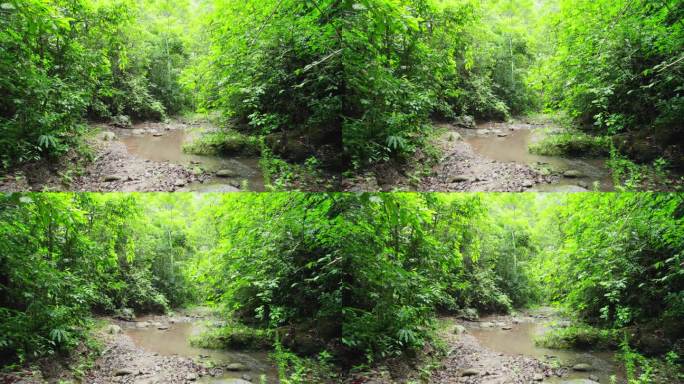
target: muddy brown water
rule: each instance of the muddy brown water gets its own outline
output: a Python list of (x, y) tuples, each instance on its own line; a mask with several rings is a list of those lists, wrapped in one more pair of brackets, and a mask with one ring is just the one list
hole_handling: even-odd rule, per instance
[(161, 136), (154, 136), (150, 131), (143, 134), (134, 134), (133, 131), (123, 133), (120, 139), (126, 146), (129, 153), (141, 158), (157, 162), (167, 162), (183, 165), (189, 168), (199, 167), (212, 174), (219, 170), (227, 169), (233, 171), (237, 176), (233, 178), (222, 178), (214, 177), (204, 183), (194, 183), (188, 186), (185, 190), (196, 192), (226, 192), (235, 190), (235, 185), (242, 185), (246, 180), (247, 190), (259, 192), (265, 190), (263, 174), (260, 168), (258, 157), (242, 157), (226, 158), (215, 156), (207, 156), (188, 154), (183, 151), (183, 145), (198, 137), (200, 133), (196, 130), (190, 131), (182, 129), (173, 129), (175, 130), (164, 131)]
[[(222, 350), (213, 350), (191, 346), (189, 339), (202, 331), (204, 327), (198, 322), (179, 322), (169, 324), (169, 330), (159, 330), (153, 326), (146, 328), (127, 327), (124, 332), (130, 337), (137, 346), (149, 352), (167, 356), (175, 355), (192, 359), (201, 363), (211, 361), (217, 366), (233, 363), (242, 363), (250, 370), (245, 372), (232, 372), (226, 371), (223, 375), (215, 377), (203, 377), (196, 382), (210, 384), (237, 383), (245, 373), (252, 377), (253, 382), (259, 383), (262, 374), (267, 383), (277, 383), (277, 371), (266, 352), (253, 352)], [(153, 319), (140, 318), (139, 321), (153, 321)]]
[[(466, 324), (469, 333), (475, 337), (485, 347), (493, 351), (511, 355), (522, 355), (536, 358), (553, 366), (568, 367), (568, 375), (561, 378), (555, 377), (545, 379), (544, 383), (562, 383), (569, 380), (586, 379), (593, 375), (599, 378), (599, 383), (610, 383), (610, 376), (615, 375), (618, 383), (624, 382), (624, 376), (617, 363), (613, 352), (605, 351), (583, 351), (550, 349), (535, 345), (535, 339), (542, 335), (550, 329), (550, 323), (544, 320), (534, 319), (528, 319), (518, 324), (512, 324), (512, 330), (503, 330), (500, 325), (489, 328), (483, 328), (477, 323)], [(580, 363), (591, 364), (594, 370), (590, 372), (574, 372), (570, 367)], [(497, 322), (497, 318), (483, 318), (481, 322)]]
[[(567, 170), (578, 170), (587, 176), (577, 179), (562, 177), (559, 183), (539, 185), (535, 186), (535, 191), (544, 192), (550, 192), (573, 191), (581, 182), (583, 188), (593, 189), (594, 182), (598, 184), (598, 191), (613, 191), (614, 187), (610, 173), (606, 165), (605, 159), (578, 158), (570, 158), (536, 155), (529, 152), (528, 146), (541, 138), (541, 130), (525, 125), (516, 126), (505, 124), (488, 123), (479, 125), (476, 130), (461, 130), (465, 141), (472, 147), (475, 152), (487, 158), (502, 162), (512, 162), (530, 165), (534, 167), (549, 167), (553, 170), (561, 173)], [(505, 137), (499, 137), (499, 134), (505, 134)], [(515, 130), (509, 130), (512, 126)]]

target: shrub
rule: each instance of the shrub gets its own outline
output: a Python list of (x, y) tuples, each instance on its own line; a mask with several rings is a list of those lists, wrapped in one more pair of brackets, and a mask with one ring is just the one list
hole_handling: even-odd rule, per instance
[(569, 349), (615, 349), (620, 343), (620, 330), (608, 330), (596, 328), (585, 324), (575, 324), (565, 328), (557, 328), (550, 330), (535, 340), (535, 343), (548, 348)]
[(201, 155), (238, 155), (253, 156), (261, 153), (261, 142), (259, 138), (254, 136), (250, 136), (234, 131), (230, 130), (228, 131), (222, 131), (205, 133), (199, 138), (190, 143), (184, 145), (183, 150), (190, 153)]
[(258, 350), (271, 349), (273, 346), (273, 338), (267, 330), (249, 327), (232, 321), (230, 324), (222, 327), (209, 329), (196, 336), (191, 339), (191, 344), (198, 347), (216, 349)]
[(531, 144), (529, 148), (531, 153), (548, 156), (563, 156), (580, 157), (585, 156), (596, 157), (609, 155), (611, 150), (610, 138), (602, 136), (594, 136), (580, 132), (566, 132), (559, 134), (552, 134), (545, 137), (539, 142)]

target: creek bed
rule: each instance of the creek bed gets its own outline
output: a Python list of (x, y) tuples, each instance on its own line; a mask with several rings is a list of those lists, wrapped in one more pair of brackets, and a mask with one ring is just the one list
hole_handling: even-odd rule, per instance
[(126, 146), (129, 153), (140, 158), (157, 162), (168, 162), (185, 166), (190, 169), (199, 168), (213, 175), (220, 170), (228, 170), (232, 177), (222, 178), (214, 176), (204, 183), (194, 183), (185, 187), (183, 191), (202, 192), (230, 192), (237, 191), (239, 186), (246, 182), (248, 191), (265, 191), (263, 174), (260, 168), (258, 157), (228, 157), (196, 155), (183, 152), (183, 145), (198, 137), (201, 132), (198, 128), (188, 129), (181, 127), (162, 131), (146, 128), (145, 124), (140, 124), (129, 130), (120, 130), (120, 139)]
[[(201, 320), (182, 321), (165, 323), (168, 329), (160, 330), (154, 325), (157, 318), (151, 316), (139, 318), (137, 323), (132, 323), (124, 329), (125, 334), (131, 338), (135, 345), (148, 352), (157, 353), (164, 356), (171, 356), (175, 355), (191, 359), (203, 365), (210, 363), (217, 367), (225, 366), (232, 363), (240, 363), (247, 368), (243, 371), (231, 371), (225, 370), (222, 375), (214, 377), (207, 376), (199, 379), (197, 383), (214, 384), (230, 384), (247, 383), (242, 377), (247, 374), (252, 382), (259, 383), (262, 376), (270, 383), (277, 383), (277, 370), (271, 362), (266, 352), (221, 350), (215, 350), (195, 347), (190, 344), (190, 338), (200, 333), (204, 328)], [(149, 323), (151, 326), (143, 327), (136, 326), (142, 323)]]
[(583, 176), (579, 178), (562, 177), (558, 183), (537, 185), (533, 190), (539, 192), (570, 192), (593, 188), (593, 184), (597, 182), (599, 191), (613, 191), (614, 187), (610, 173), (606, 165), (606, 160), (599, 158), (568, 158), (556, 156), (543, 156), (530, 153), (528, 147), (541, 138), (540, 129), (527, 124), (489, 123), (477, 125), (477, 129), (459, 129), (464, 141), (470, 145), (476, 153), (484, 157), (501, 162), (511, 162), (528, 165), (534, 168), (546, 168), (559, 173), (569, 170), (579, 171)]
[[(617, 363), (613, 352), (607, 351), (595, 351), (563, 350), (540, 347), (535, 344), (535, 339), (550, 330), (553, 322), (547, 318), (525, 317), (517, 319), (518, 323), (511, 324), (510, 317), (505, 317), (492, 316), (481, 319), (480, 323), (474, 322), (465, 323), (469, 333), (477, 339), (481, 345), (493, 351), (511, 355), (522, 355), (536, 358), (553, 366), (568, 367), (567, 374), (563, 378), (553, 377), (545, 379), (543, 383), (562, 383), (572, 380), (588, 379), (593, 376), (598, 379), (598, 383), (610, 383), (610, 376), (615, 375), (619, 383), (624, 382), (624, 376)], [(572, 366), (577, 364), (589, 364), (593, 369), (588, 372), (573, 371)], [(505, 324), (512, 329), (506, 330), (501, 328)]]

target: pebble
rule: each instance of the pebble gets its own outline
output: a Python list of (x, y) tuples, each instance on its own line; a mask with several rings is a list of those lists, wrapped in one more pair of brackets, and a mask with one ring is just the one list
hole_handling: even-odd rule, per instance
[(239, 363), (231, 363), (227, 365), (226, 365), (225, 369), (229, 371), (245, 371), (249, 369), (243, 364)]
[(573, 370), (578, 371), (584, 372), (591, 371), (593, 370), (593, 366), (589, 364), (584, 363), (580, 363), (575, 365), (572, 367)]
[(470, 181), (470, 178), (466, 176), (462, 175), (456, 175), (458, 176), (454, 176), (451, 180), (451, 182), (459, 183), (460, 182), (466, 182)]
[(114, 376), (122, 376), (133, 375), (135, 372), (133, 370), (129, 369), (117, 369), (119, 370), (115, 371)]
[(579, 178), (584, 177), (584, 175), (581, 171), (575, 170), (568, 170), (563, 173), (563, 175), (564, 177), (569, 178)]
[(222, 177), (226, 178), (235, 177), (238, 175), (233, 170), (227, 169), (223, 169), (216, 172), (216, 174), (217, 177)]

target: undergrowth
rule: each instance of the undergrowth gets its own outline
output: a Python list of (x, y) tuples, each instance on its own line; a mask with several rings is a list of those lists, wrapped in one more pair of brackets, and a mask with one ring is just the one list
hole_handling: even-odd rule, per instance
[(617, 355), (618, 359), (624, 366), (626, 378), (628, 384), (664, 384), (684, 382), (684, 368), (681, 363), (681, 359), (674, 351), (668, 352), (663, 358), (646, 357), (630, 347), (628, 337), (625, 335), (620, 345), (620, 349)]
[(615, 349), (619, 344), (619, 332), (616, 330), (611, 330), (601, 329), (584, 324), (574, 324), (565, 328), (557, 328), (550, 331), (535, 340), (536, 344), (544, 347), (558, 349)]
[[(624, 368), (627, 384), (663, 384), (684, 381), (684, 372), (680, 357), (675, 351), (671, 351), (663, 356), (653, 357), (646, 357), (630, 346), (630, 340), (626, 332), (616, 329), (601, 329), (585, 324), (574, 324), (570, 327), (555, 329), (550, 331), (535, 340), (536, 344), (544, 347), (556, 349), (605, 350), (617, 350), (616, 355), (618, 360)], [(618, 383), (613, 375), (611, 383)]]
[(684, 183), (684, 177), (676, 175), (671, 171), (668, 161), (663, 158), (659, 158), (650, 164), (638, 164), (621, 154), (616, 150), (612, 150), (608, 165), (612, 172), (613, 181), (619, 190), (626, 191), (653, 190), (661, 190), (666, 191), (681, 190)]
[(237, 323), (230, 323), (225, 326), (217, 328), (211, 328), (204, 332), (190, 339), (191, 345), (204, 348), (215, 349), (233, 349), (260, 350), (272, 348), (273, 344), (272, 338), (266, 330), (249, 327), (245, 325)]
[(260, 164), (268, 190), (274, 191), (295, 190), (336, 190), (335, 180), (327, 175), (322, 169), (320, 162), (317, 158), (312, 156), (308, 158), (301, 164), (287, 162), (276, 155), (269, 149), (264, 146), (261, 156)]
[(275, 337), (274, 350), (271, 354), (271, 358), (275, 361), (278, 372), (280, 383), (285, 384), (326, 383), (330, 383), (339, 382), (340, 374), (336, 368), (333, 359), (333, 355), (327, 351), (321, 351), (317, 356), (310, 358), (301, 357), (285, 348), (280, 341), (278, 337)]
[(576, 131), (548, 135), (540, 141), (530, 145), (529, 149), (531, 153), (548, 156), (595, 157), (607, 156), (610, 152), (610, 139), (606, 136), (595, 136)]
[(205, 133), (195, 140), (183, 146), (184, 152), (200, 155), (238, 155), (253, 156), (261, 154), (261, 141), (259, 137), (245, 135), (235, 131), (227, 130), (229, 131), (218, 131)]

